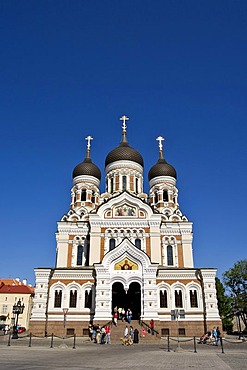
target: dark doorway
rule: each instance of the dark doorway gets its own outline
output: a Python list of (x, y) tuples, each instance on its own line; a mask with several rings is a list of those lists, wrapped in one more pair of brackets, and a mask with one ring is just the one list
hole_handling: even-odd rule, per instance
[(125, 312), (129, 308), (131, 309), (132, 313), (133, 314), (132, 319), (137, 320), (140, 318), (141, 312), (141, 288), (139, 283), (135, 282), (131, 283), (128, 290), (127, 295), (126, 293), (123, 286), (121, 282), (117, 282), (113, 284), (112, 289), (112, 313), (115, 306), (125, 308)]

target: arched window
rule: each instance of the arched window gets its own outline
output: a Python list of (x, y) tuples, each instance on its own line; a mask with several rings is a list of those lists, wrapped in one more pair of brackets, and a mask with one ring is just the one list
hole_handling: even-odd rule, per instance
[(114, 180), (112, 177), (110, 180), (110, 192), (113, 193), (114, 187), (113, 189), (114, 185)]
[(190, 302), (191, 308), (198, 308), (198, 307), (197, 291), (196, 290), (190, 290)]
[(92, 192), (92, 196), (91, 199), (92, 203), (95, 203), (95, 192)]
[(81, 201), (86, 201), (86, 190), (82, 190), (81, 193)]
[(127, 188), (127, 178), (128, 177), (124, 176), (122, 178), (122, 190), (126, 190)]
[(90, 290), (89, 294), (87, 290), (85, 293), (85, 308), (91, 308), (92, 304), (92, 291)]
[(55, 290), (54, 305), (55, 308), (61, 308), (62, 298), (62, 290)]
[(158, 203), (158, 194), (156, 191), (155, 193), (154, 196), (155, 194), (154, 198), (154, 202), (157, 203)]
[(178, 308), (182, 308), (183, 306), (182, 295), (182, 291), (180, 290), (175, 290), (175, 307)]
[(75, 290), (70, 290), (70, 294), (69, 307), (72, 308), (76, 308), (77, 300), (77, 291)]
[(141, 249), (141, 239), (135, 239), (135, 246), (139, 249)]
[(116, 243), (115, 239), (111, 238), (109, 241), (109, 249), (110, 251), (114, 249), (116, 244)]
[(135, 181), (136, 193), (138, 193), (138, 178), (136, 178)]
[(164, 190), (163, 193), (163, 200), (164, 202), (168, 202), (168, 194), (167, 190)]
[(173, 261), (173, 247), (170, 245), (168, 245), (167, 248), (167, 264), (168, 266), (172, 266), (174, 264)]
[(82, 264), (83, 247), (84, 246), (79, 245), (77, 248), (77, 265), (81, 266)]
[(160, 291), (160, 308), (166, 308), (168, 307), (167, 302), (167, 292), (165, 289), (164, 291)]

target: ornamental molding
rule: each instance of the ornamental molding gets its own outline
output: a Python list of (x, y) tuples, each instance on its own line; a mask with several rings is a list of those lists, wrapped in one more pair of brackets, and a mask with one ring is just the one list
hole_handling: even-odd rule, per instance
[(169, 183), (174, 186), (176, 185), (176, 179), (170, 176), (158, 176), (154, 178), (149, 181), (149, 184), (150, 188), (151, 188), (156, 185), (159, 184), (163, 183), (161, 184)]
[(157, 278), (158, 280), (162, 279), (166, 280), (171, 279), (178, 281), (176, 280), (187, 279), (196, 279), (197, 281), (197, 277), (196, 270), (192, 271), (193, 272), (187, 271), (189, 272), (181, 271), (174, 272), (172, 271), (158, 271)]
[(63, 271), (64, 272), (55, 271), (52, 277), (52, 281), (54, 279), (78, 280), (94, 280), (94, 275), (93, 277), (94, 271), (92, 268), (91, 272), (85, 271), (86, 272), (80, 271), (67, 271), (69, 272)]
[(110, 171), (122, 169), (124, 168), (125, 169), (136, 170), (142, 174), (143, 174), (143, 167), (135, 162), (126, 160), (122, 160), (124, 161), (116, 161), (107, 165), (105, 169), (105, 173), (108, 174)]
[(117, 220), (114, 219), (110, 220), (106, 220), (90, 221), (91, 226), (94, 227), (103, 227), (101, 228), (108, 227), (132, 227), (130, 228), (137, 227), (147, 227), (149, 226), (149, 222), (145, 220), (140, 221), (138, 220)]
[(92, 183), (98, 187), (99, 187), (100, 183), (100, 182), (101, 181), (93, 176), (85, 175), (81, 175), (76, 177), (73, 179), (73, 184), (74, 186), (78, 184), (79, 183), (83, 182), (88, 183), (86, 182)]
[(169, 228), (161, 228), (161, 231), (160, 232), (161, 236), (170, 235), (174, 235), (187, 234), (185, 235), (189, 234), (192, 234), (192, 230), (190, 228), (189, 230), (187, 229), (175, 228), (177, 229)]

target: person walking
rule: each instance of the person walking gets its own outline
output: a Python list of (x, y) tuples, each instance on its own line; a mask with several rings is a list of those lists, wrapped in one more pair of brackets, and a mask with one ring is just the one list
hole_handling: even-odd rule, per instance
[(221, 333), (218, 326), (216, 329), (216, 344), (214, 345), (218, 346), (218, 342), (219, 342), (221, 335)]
[(129, 330), (128, 331), (128, 326), (126, 325), (124, 332), (124, 338), (128, 338)]
[(151, 334), (154, 335), (154, 321), (152, 318), (150, 322)]
[(139, 332), (137, 328), (135, 328), (134, 333), (134, 338), (133, 342), (137, 344), (138, 342), (139, 344)]
[(106, 333), (106, 344), (111, 344), (110, 333), (111, 335), (111, 330), (108, 324), (105, 329)]

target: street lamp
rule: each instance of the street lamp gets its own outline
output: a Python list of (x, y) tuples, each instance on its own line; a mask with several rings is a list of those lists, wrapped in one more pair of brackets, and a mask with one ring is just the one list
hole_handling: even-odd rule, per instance
[(23, 302), (23, 304), (21, 304), (21, 300), (19, 299), (17, 303), (14, 304), (12, 309), (12, 313), (16, 315), (16, 320), (14, 324), (13, 329), (12, 339), (18, 339), (18, 321), (19, 315), (23, 313), (25, 307)]
[(177, 347), (175, 351), (176, 352), (180, 352), (184, 350), (180, 347), (179, 332), (179, 316), (181, 319), (185, 318), (185, 310), (181, 309), (182, 310), (174, 309), (176, 310), (171, 310), (171, 319), (177, 321)]
[(63, 348), (67, 348), (67, 345), (65, 344), (66, 330), (66, 322), (67, 314), (69, 309), (67, 308), (63, 308), (64, 321), (63, 322), (64, 330), (63, 339), (63, 343), (58, 347)]

